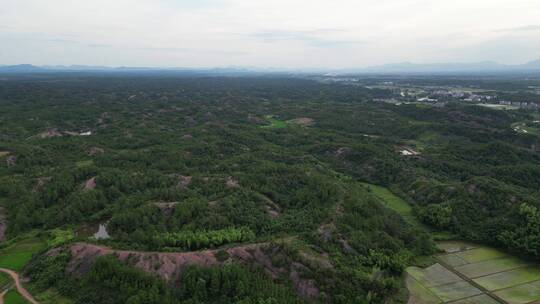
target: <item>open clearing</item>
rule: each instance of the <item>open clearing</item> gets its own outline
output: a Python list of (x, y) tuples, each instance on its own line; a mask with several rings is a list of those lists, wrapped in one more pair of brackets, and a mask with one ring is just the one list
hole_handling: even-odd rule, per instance
[(513, 123), (511, 126), (514, 131), (518, 133), (540, 135), (540, 124), (536, 121), (527, 121), (525, 122), (521, 122)]
[(264, 128), (278, 128), (276, 129), (286, 128), (287, 126), (287, 122), (278, 119), (274, 116), (272, 115), (269, 115), (265, 116), (265, 118), (269, 123), (270, 121), (270, 125), (261, 126)]
[(519, 109), (518, 107), (510, 105), (498, 104), (477, 104), (475, 105), (485, 107), (497, 110), (515, 110)]
[(397, 213), (410, 225), (417, 228), (430, 232), (434, 239), (445, 240), (455, 237), (448, 232), (444, 231), (435, 231), (418, 220), (416, 216), (413, 213), (413, 209), (410, 204), (390, 191), (388, 188), (380, 186), (367, 183), (360, 183), (365, 187), (387, 207), (391, 209)]
[(416, 220), (412, 212), (412, 208), (409, 204), (386, 188), (384, 187), (366, 183), (361, 183), (365, 186), (378, 198), (389, 208), (400, 214), (403, 218), (409, 222), (412, 221), (416, 225)]
[(11, 269), (16, 271), (20, 271), (30, 260), (34, 254), (45, 248), (46, 244), (44, 241), (38, 238), (29, 238), (31, 239), (26, 239), (13, 244), (1, 250), (0, 251), (0, 268), (4, 268)]
[(76, 167), (81, 168), (92, 166), (94, 162), (92, 161), (94, 160), (83, 160), (81, 161), (77, 161), (76, 163)]

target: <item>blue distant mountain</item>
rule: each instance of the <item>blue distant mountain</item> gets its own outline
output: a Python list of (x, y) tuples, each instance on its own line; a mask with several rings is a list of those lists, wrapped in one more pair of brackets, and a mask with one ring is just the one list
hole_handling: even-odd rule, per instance
[(214, 75), (231, 75), (254, 74), (264, 74), (277, 72), (277, 70), (268, 70), (253, 68), (239, 68), (235, 67), (227, 68), (168, 68), (146, 67), (115, 67), (93, 66), (78, 65), (64, 66), (60, 65), (54, 66), (38, 66), (27, 64), (22, 64), (18, 65), (0, 66), (0, 74), (12, 74), (53, 73), (70, 72), (103, 73), (148, 73), (146, 74), (159, 73), (184, 74), (189, 75), (193, 74)]
[(517, 65), (506, 65), (491, 61), (487, 61), (471, 63), (445, 63), (423, 64), (405, 63), (389, 64), (370, 67), (363, 70), (364, 72), (383, 73), (455, 73), (462, 72), (466, 73), (481, 72), (509, 72), (525, 72), (536, 71), (540, 72), (540, 59), (523, 64)]
[(9, 73), (31, 73), (43, 71), (44, 69), (33, 65), (27, 64), (19, 64), (21, 65), (1, 66), (0, 67), (0, 72)]
[(37, 66), (28, 64), (24, 64), (7, 66), (0, 66), (0, 73), (9, 74), (67, 72), (140, 73), (168, 73), (181, 74), (228, 75), (272, 74), (277, 73), (324, 73), (347, 74), (428, 74), (432, 73), (441, 74), (494, 73), (540, 73), (540, 59), (523, 64), (515, 65), (506, 65), (491, 61), (487, 61), (472, 63), (447, 63), (417, 64), (408, 62), (388, 64), (363, 68), (337, 69), (296, 69), (292, 70), (282, 69), (268, 69), (235, 67), (221, 68), (167, 68), (145, 67), (115, 67), (93, 66), (78, 65), (64, 66)]

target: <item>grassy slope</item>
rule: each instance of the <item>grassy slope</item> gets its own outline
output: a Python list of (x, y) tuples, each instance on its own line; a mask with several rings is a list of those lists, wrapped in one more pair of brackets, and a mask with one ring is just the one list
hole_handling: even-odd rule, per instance
[(375, 185), (365, 183), (361, 183), (365, 186), (378, 198), (389, 208), (393, 210), (399, 214), (408, 222), (416, 226), (423, 225), (414, 217), (412, 207), (405, 201), (394, 194), (389, 190), (387, 188)]
[(36, 294), (35, 295), (35, 299), (39, 301), (39, 303), (44, 304), (71, 304), (75, 302), (59, 294), (59, 292), (53, 289), (49, 289), (44, 292)]
[(4, 297), (4, 303), (7, 304), (26, 304), (28, 303), (16, 290), (12, 289), (11, 290), (7, 292), (7, 293)]
[(419, 221), (413, 213), (412, 207), (405, 201), (393, 193), (388, 189), (384, 187), (366, 183), (361, 183), (365, 186), (368, 187), (373, 194), (377, 197), (389, 208), (393, 210), (404, 218), (406, 222), (413, 226), (424, 230), (429, 231), (435, 240), (444, 240), (453, 239), (457, 236), (445, 231), (436, 231), (427, 226)]
[(0, 251), (0, 267), (5, 268), (11, 269), (17, 271), (22, 270), (24, 266), (28, 263), (34, 254), (45, 248), (46, 244), (42, 239), (38, 238), (30, 238), (15, 243), (1, 250)]
[(287, 123), (284, 121), (277, 119), (273, 116), (270, 115), (265, 117), (265, 119), (271, 123), (271, 125), (265, 126), (262, 127), (271, 128), (278, 128), (278, 129), (287, 127)]
[(0, 289), (2, 289), (7, 286), (7, 285), (11, 283), (11, 278), (5, 273), (1, 272), (0, 275)]

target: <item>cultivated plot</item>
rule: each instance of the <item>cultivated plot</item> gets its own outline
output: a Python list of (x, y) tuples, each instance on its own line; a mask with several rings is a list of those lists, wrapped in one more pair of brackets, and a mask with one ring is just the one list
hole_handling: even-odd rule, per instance
[(437, 263), (425, 269), (414, 267), (410, 267), (406, 270), (407, 276), (406, 280), (410, 295), (409, 303), (445, 303), (458, 300), (470, 298), (475, 296), (482, 295), (481, 291), (446, 268)]
[[(471, 297), (454, 303), (491, 303), (489, 302), (482, 302), (485, 298), (481, 294), (491, 295), (496, 298), (501, 302), (513, 304), (518, 304), (537, 303), (540, 299), (540, 266), (508, 255), (495, 249), (482, 246), (476, 246), (468, 243), (452, 242), (443, 242), (438, 244), (440, 248), (447, 253), (436, 256), (442, 266), (443, 266), (449, 271), (457, 274), (466, 281), (479, 288), (482, 293), (478, 296)], [(449, 298), (443, 298), (446, 302)]]
[(499, 273), (475, 279), (473, 280), (487, 289), (491, 291), (507, 288), (540, 280), (540, 267), (536, 266), (537, 267), (527, 267)]

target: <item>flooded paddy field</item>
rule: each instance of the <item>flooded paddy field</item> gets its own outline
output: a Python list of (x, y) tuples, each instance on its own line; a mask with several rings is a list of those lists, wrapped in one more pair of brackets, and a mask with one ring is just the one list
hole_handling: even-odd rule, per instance
[(481, 304), (500, 303), (519, 304), (538, 303), (540, 299), (540, 265), (528, 262), (492, 248), (464, 242), (450, 241), (438, 243), (439, 248), (444, 252), (435, 256), (436, 263), (428, 268), (409, 267), (406, 271), (406, 281), (410, 294), (409, 303), (460, 303)]

